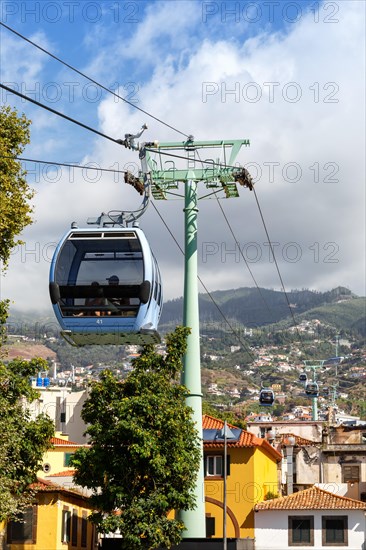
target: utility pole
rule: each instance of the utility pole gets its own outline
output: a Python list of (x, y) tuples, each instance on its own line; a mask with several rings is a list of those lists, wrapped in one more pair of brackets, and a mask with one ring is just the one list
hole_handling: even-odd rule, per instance
[[(197, 435), (201, 443), (201, 465), (197, 476), (194, 494), (196, 507), (192, 510), (180, 511), (179, 516), (185, 525), (184, 538), (206, 538), (202, 431), (202, 401), (200, 355), (199, 317), (197, 271), (197, 251), (198, 183), (204, 184), (209, 192), (200, 198), (216, 197), (220, 194), (227, 198), (238, 197), (237, 183), (252, 189), (252, 180), (246, 168), (234, 166), (235, 160), (242, 146), (249, 146), (249, 140), (240, 140), (195, 142), (191, 135), (186, 142), (144, 143), (139, 146), (143, 180), (149, 184), (152, 196), (157, 200), (166, 200), (171, 196), (184, 198), (185, 245), (184, 250), (185, 257), (184, 278), (184, 299), (183, 324), (191, 329), (187, 342), (187, 350), (184, 360), (182, 382), (188, 389), (186, 402), (193, 410), (193, 419), (196, 423)], [(219, 158), (202, 161), (196, 156), (199, 151), (213, 149), (220, 154)], [(186, 159), (186, 167), (176, 168), (175, 157)], [(184, 195), (178, 195), (179, 182), (184, 185)], [(201, 168), (195, 168), (198, 162), (202, 162)]]

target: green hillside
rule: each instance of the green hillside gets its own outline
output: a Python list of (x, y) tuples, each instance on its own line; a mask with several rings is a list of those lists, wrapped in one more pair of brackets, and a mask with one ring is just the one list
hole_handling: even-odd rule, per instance
[[(293, 322), (286, 296), (283, 292), (267, 289), (246, 288), (218, 291), (210, 293), (215, 302), (206, 294), (199, 295), (200, 319), (201, 323), (205, 324), (210, 322), (223, 323), (223, 315), (234, 322), (244, 326), (253, 328), (279, 324), (278, 328), (289, 326)], [(317, 319), (340, 330), (349, 330), (361, 335), (365, 335), (366, 305), (366, 298), (357, 297), (350, 291), (342, 287), (337, 288), (323, 293), (309, 290), (292, 290), (286, 294), (296, 321)], [(183, 300), (177, 299), (164, 304), (161, 323), (163, 327), (182, 322)]]

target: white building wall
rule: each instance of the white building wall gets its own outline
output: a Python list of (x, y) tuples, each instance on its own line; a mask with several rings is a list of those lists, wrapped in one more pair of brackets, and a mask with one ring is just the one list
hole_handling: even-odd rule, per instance
[[(288, 510), (284, 511), (276, 510), (263, 510), (255, 513), (255, 550), (295, 550), (320, 550), (332, 548), (333, 550), (337, 548), (351, 550), (365, 550), (366, 546), (365, 541), (365, 536), (366, 520), (364, 512), (360, 510)], [(288, 517), (297, 515), (301, 516), (310, 515), (314, 516), (314, 546), (288, 546)], [(322, 516), (331, 516), (348, 516), (348, 546), (322, 546)]]
[[(83, 435), (87, 428), (81, 417), (81, 413), (82, 407), (88, 395), (86, 390), (76, 392), (72, 392), (70, 388), (61, 388), (56, 386), (45, 388), (36, 388), (40, 393), (40, 397), (28, 406), (33, 418), (42, 413), (47, 414), (55, 424), (55, 430), (69, 435), (69, 440), (78, 443), (83, 444), (87, 442), (87, 438)], [(65, 412), (65, 422), (61, 422), (60, 413)]]
[(260, 428), (270, 429), (276, 433), (277, 435), (290, 433), (315, 442), (321, 442), (322, 438), (322, 427), (323, 423), (319, 421), (318, 422), (312, 421), (274, 421), (256, 421), (247, 423), (247, 431), (257, 436), (260, 436)]

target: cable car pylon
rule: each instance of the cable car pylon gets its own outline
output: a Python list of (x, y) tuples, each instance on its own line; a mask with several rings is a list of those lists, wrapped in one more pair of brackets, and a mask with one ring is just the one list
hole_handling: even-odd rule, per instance
[[(183, 142), (144, 143), (139, 146), (143, 180), (151, 183), (151, 195), (157, 200), (167, 200), (171, 194), (176, 199), (180, 182), (184, 187), (184, 195), (179, 195), (184, 201), (185, 248), (183, 324), (191, 329), (187, 342), (187, 349), (184, 359), (182, 377), (182, 382), (188, 389), (186, 402), (192, 409), (198, 437), (201, 442), (201, 461), (194, 491), (195, 506), (193, 510), (180, 511), (179, 516), (185, 525), (184, 538), (206, 538), (205, 521), (205, 505), (203, 492), (204, 484), (202, 430), (202, 400), (200, 354), (199, 319), (197, 269), (197, 252), (198, 184), (204, 184), (208, 192), (200, 199), (218, 196), (220, 192), (224, 198), (239, 197), (237, 184), (253, 189), (252, 179), (246, 168), (233, 166), (242, 146), (250, 146), (249, 140), (194, 141), (193, 135)], [(197, 152), (209, 149), (219, 150), (220, 158), (200, 160)], [(186, 161), (186, 167), (177, 168), (174, 160), (170, 160), (183, 157)], [(196, 164), (201, 162), (203, 167), (197, 169)], [(164, 155), (169, 159), (164, 163)]]
[(313, 370), (313, 378), (311, 382), (307, 381), (305, 387), (305, 391), (306, 395), (312, 399), (312, 420), (317, 422), (318, 418), (318, 400), (319, 390), (318, 385), (316, 381), (316, 372), (318, 369), (322, 369), (325, 362), (325, 360), (305, 360), (304, 362), (305, 366), (305, 370)]

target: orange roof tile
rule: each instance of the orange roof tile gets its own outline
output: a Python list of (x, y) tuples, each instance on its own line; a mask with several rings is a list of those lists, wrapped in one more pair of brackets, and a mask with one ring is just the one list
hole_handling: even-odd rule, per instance
[[(248, 447), (260, 447), (274, 457), (278, 461), (282, 460), (282, 455), (265, 440), (257, 437), (246, 430), (242, 429), (239, 439), (234, 442), (227, 441), (227, 448)], [(215, 418), (209, 415), (203, 415), (202, 419), (203, 429), (222, 429), (224, 426), (224, 421)], [(216, 441), (204, 442), (204, 449), (215, 449), (224, 447), (224, 442), (216, 440)], [(234, 425), (227, 423), (227, 426), (231, 429), (236, 429)]]
[(63, 471), (57, 473), (51, 474), (48, 475), (47, 478), (58, 477), (65, 477), (72, 476), (74, 475), (76, 470), (74, 469), (71, 469)]
[(287, 496), (257, 503), (254, 508), (255, 511), (268, 510), (331, 510), (335, 509), (346, 510), (355, 509), (366, 510), (366, 503), (346, 497), (340, 496), (315, 486), (310, 488)]
[(320, 442), (316, 442), (302, 437), (292, 433), (288, 433), (284, 434), (280, 434), (281, 440), (281, 444), (288, 445), (288, 438), (291, 437), (295, 438), (295, 444), (301, 446), (314, 446), (319, 445)]
[(89, 445), (83, 444), (82, 444), (71, 441), (56, 437), (51, 437), (51, 443), (55, 446), (65, 446), (84, 447)]
[(87, 497), (74, 488), (66, 488), (51, 481), (39, 478), (37, 478), (37, 482), (30, 484), (29, 488), (39, 492), (57, 492), (69, 495), (76, 495), (81, 498), (87, 501)]
[(31, 489), (34, 489), (38, 491), (52, 491), (63, 490), (62, 486), (56, 484), (48, 480), (37, 478), (37, 482), (32, 483), (30, 486)]

